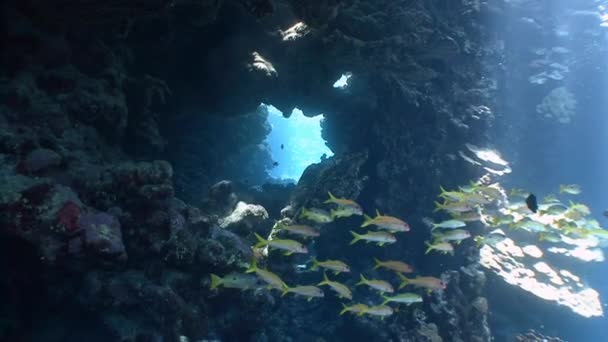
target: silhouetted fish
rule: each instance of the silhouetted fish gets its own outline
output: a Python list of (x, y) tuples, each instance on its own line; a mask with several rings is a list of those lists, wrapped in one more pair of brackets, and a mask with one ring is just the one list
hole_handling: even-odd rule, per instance
[(275, 167), (279, 165), (279, 163), (275, 161), (273, 164), (274, 168)]
[(536, 197), (534, 194), (530, 194), (526, 199), (526, 204), (527, 206), (532, 212), (536, 213), (538, 209), (538, 206)]
[(281, 144), (280, 147), (282, 149), (284, 149), (284, 144)]

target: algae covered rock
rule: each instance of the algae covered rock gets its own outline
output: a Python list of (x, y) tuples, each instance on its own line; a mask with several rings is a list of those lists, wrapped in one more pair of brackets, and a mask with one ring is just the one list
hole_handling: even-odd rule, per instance
[(79, 228), (83, 230), (83, 238), (86, 251), (93, 255), (106, 259), (127, 259), (127, 254), (122, 239), (122, 234), (120, 222), (112, 215), (105, 213), (97, 213), (95, 214), (86, 214), (81, 217), (78, 223)]

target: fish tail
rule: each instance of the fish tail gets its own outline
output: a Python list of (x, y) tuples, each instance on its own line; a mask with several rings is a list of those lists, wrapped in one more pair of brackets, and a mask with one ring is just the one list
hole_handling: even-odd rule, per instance
[(332, 209), (330, 209), (330, 217), (332, 220), (332, 221), (336, 218), (337, 214), (336, 215), (337, 211), (338, 210)]
[(426, 240), (425, 245), (427, 245), (428, 246), (427, 251), (426, 249), (425, 254), (427, 254), (433, 250), (434, 248), (434, 246), (430, 243), (427, 241)]
[(376, 209), (376, 217), (378, 217), (382, 216), (379, 211), (380, 210)]
[(445, 207), (442, 204), (436, 201), (434, 202), (436, 207), (435, 208), (433, 211), (434, 212), (436, 212), (443, 209)]
[(542, 233), (539, 233), (539, 241), (544, 241), (546, 238), (546, 234), (544, 232), (540, 232)]
[(283, 288), (283, 293), (282, 291), (281, 297), (287, 296), (286, 295), (290, 292), (290, 288), (286, 286), (287, 287)]
[(217, 288), (221, 285), (221, 278), (215, 274), (211, 273), (211, 283), (210, 288), (213, 290)]
[(343, 310), (341, 310), (340, 315), (342, 315), (348, 311), (349, 309), (350, 308), (343, 303), (341, 303), (343, 307)]
[(323, 202), (326, 204), (333, 203), (336, 198), (330, 191), (328, 191), (329, 199)]
[(309, 211), (304, 207), (303, 207), (300, 212), (299, 218), (304, 218), (308, 217)]
[(382, 296), (382, 297), (384, 300), (381, 305), (385, 305), (390, 302), (390, 298), (386, 296)]
[(565, 192), (565, 187), (564, 185), (560, 185), (559, 188), (559, 193), (561, 194)]
[(269, 241), (260, 236), (259, 234), (255, 233), (254, 233), (258, 241), (254, 246), (254, 248), (258, 248), (263, 247), (267, 245)]
[(378, 259), (374, 257), (375, 265), (373, 268), (373, 270), (375, 270), (382, 266), (382, 262)]
[(370, 225), (374, 223), (373, 222), (374, 219), (369, 216), (365, 214), (364, 215), (364, 221), (361, 226), (361, 227), (365, 227)]
[(323, 272), (324, 280), (317, 284), (317, 286), (320, 286), (329, 284), (329, 280), (330, 281), (327, 276), (326, 272), (325, 271)]
[(350, 231), (354, 238), (353, 239), (350, 243), (350, 245), (352, 245), (358, 241), (361, 240), (362, 236), (362, 235), (355, 233), (357, 232), (351, 231)]
[(365, 278), (363, 274), (360, 274), (360, 281), (354, 285), (356, 286), (363, 285), (367, 283), (367, 279)]
[(252, 261), (251, 265), (246, 271), (246, 273), (252, 273), (256, 271), (257, 269), (257, 263), (255, 258), (253, 258)]
[(483, 236), (476, 236), (474, 239), (474, 240), (476, 243), (477, 247), (479, 247), (483, 244), (484, 238)]
[(319, 263), (317, 259), (313, 257), (312, 257), (310, 261), (312, 261), (313, 265), (311, 266), (310, 270), (313, 271), (317, 269), (318, 269), (319, 265)]
[(410, 279), (400, 274), (399, 276), (402, 281), (400, 285), (399, 284), (399, 289), (401, 289), (409, 284), (411, 281)]

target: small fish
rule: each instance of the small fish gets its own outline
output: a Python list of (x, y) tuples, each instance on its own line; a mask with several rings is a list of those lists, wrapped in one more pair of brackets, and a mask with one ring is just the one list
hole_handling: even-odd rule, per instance
[(275, 161), (273, 164), (274, 167), (277, 167), (279, 164), (280, 163)]
[(288, 286), (283, 282), (279, 276), (272, 272), (265, 269), (257, 268), (257, 264), (255, 259), (253, 259), (252, 263), (249, 269), (246, 270), (246, 273), (253, 273), (255, 272), (258, 277), (268, 284), (267, 287), (269, 289), (276, 289), (283, 290)]
[(513, 188), (509, 193), (509, 197), (515, 197), (526, 198), (529, 194), (529, 192), (523, 189)]
[(565, 213), (568, 209), (568, 207), (558, 202), (556, 203), (543, 204), (539, 205), (539, 211), (538, 211), (540, 215), (560, 215)]
[(327, 223), (332, 222), (332, 218), (328, 212), (322, 209), (314, 208), (306, 209), (308, 208), (302, 208), (299, 218), (304, 218), (317, 223)]
[(396, 242), (395, 236), (387, 232), (375, 232), (371, 231), (366, 234), (361, 235), (353, 231), (350, 231), (354, 238), (350, 243), (350, 246), (360, 240), (364, 240), (368, 242), (376, 242), (378, 246), (382, 246), (386, 243), (392, 243)]
[(586, 205), (578, 203), (573, 203), (571, 202), (569, 207), (564, 216), (573, 220), (577, 220), (581, 219), (586, 216), (590, 215), (591, 211), (590, 210)]
[(543, 199), (543, 203), (558, 203), (559, 201), (559, 199), (553, 194), (548, 194), (550, 195), (546, 195)]
[(509, 225), (509, 228), (514, 229), (521, 229), (529, 231), (529, 232), (538, 233), (542, 232), (547, 231), (547, 227), (543, 224), (539, 222), (533, 220), (529, 218), (524, 218), (523, 220), (513, 223)]
[(334, 219), (339, 218), (349, 217), (355, 215), (362, 215), (362, 212), (352, 207), (341, 207), (337, 209), (330, 209), (330, 216), (332, 220), (336, 220)]
[(254, 246), (254, 248), (261, 248), (267, 246), (274, 248), (279, 249), (286, 251), (284, 254), (286, 255), (290, 255), (294, 253), (300, 253), (304, 254), (308, 253), (307, 248), (297, 241), (293, 240), (281, 239), (267, 240), (262, 237), (258, 234), (254, 233), (258, 241)]
[(289, 225), (279, 224), (278, 226), (277, 224), (277, 229), (291, 233), (297, 235), (308, 237), (316, 237), (320, 236), (320, 234), (319, 230), (313, 227), (306, 225)]
[(419, 295), (414, 293), (404, 293), (391, 297), (386, 296), (382, 296), (384, 299), (384, 303), (383, 301), (382, 305), (385, 305), (390, 302), (402, 303), (403, 304), (410, 305), (414, 303), (419, 303), (423, 302), (423, 298)]
[(365, 311), (369, 310), (369, 306), (368, 306), (364, 304), (355, 304), (351, 306), (347, 306), (344, 304), (342, 304), (343, 308), (344, 309), (340, 312), (340, 316), (347, 312), (352, 312), (358, 315), (358, 316), (362, 316), (365, 312)]
[(436, 207), (434, 211), (435, 212), (441, 210), (456, 214), (466, 212), (472, 211), (474, 208), (471, 204), (463, 202), (444, 202), (443, 204), (436, 202), (435, 203)]
[(437, 241), (444, 242), (451, 241), (455, 241), (458, 245), (463, 240), (471, 237), (471, 233), (469, 231), (461, 229), (457, 229), (449, 231), (448, 231), (444, 233), (434, 233), (432, 234), (436, 242)]
[(438, 196), (447, 200), (456, 201), (463, 201), (466, 195), (466, 194), (461, 191), (447, 191), (441, 186), (440, 185), (440, 189), (441, 193)]
[(391, 284), (383, 280), (369, 280), (364, 277), (363, 274), (360, 274), (360, 281), (354, 286), (364, 285), (369, 286), (369, 287), (379, 291), (381, 293), (388, 292), (393, 294), (394, 290)]
[(426, 251), (425, 250), (425, 254), (427, 254), (433, 250), (437, 250), (443, 254), (447, 254), (449, 253), (453, 255), (454, 251), (453, 247), (450, 243), (446, 242), (437, 242), (432, 244), (428, 242), (424, 242), (428, 247)]
[(334, 281), (329, 280), (326, 273), (324, 271), (324, 280), (318, 284), (317, 285), (317, 286), (321, 286), (326, 285), (328, 286), (338, 294), (340, 298), (345, 298), (351, 300), (352, 300), (352, 293), (350, 289), (345, 285), (341, 283)]
[(553, 243), (558, 243), (562, 241), (562, 239), (560, 235), (555, 233), (547, 232), (542, 232), (540, 233), (539, 234), (539, 241), (545, 241)]
[(580, 186), (575, 184), (571, 184), (565, 185), (561, 184), (559, 188), (559, 193), (565, 193), (573, 195), (577, 195), (581, 193), (582, 191)]
[(342, 272), (350, 272), (350, 267), (345, 263), (339, 260), (331, 260), (319, 261), (314, 258), (312, 260), (313, 264), (311, 268), (313, 271), (320, 267), (333, 271), (335, 275), (336, 275)]
[(376, 217), (373, 218), (364, 214), (364, 221), (360, 227), (366, 227), (370, 225), (375, 225), (380, 228), (394, 232), (406, 232), (410, 230), (410, 226), (405, 222), (395, 217), (383, 215), (382, 216), (378, 210), (376, 210)]
[(284, 144), (281, 144), (280, 147), (283, 151), (284, 148)]
[(324, 297), (324, 292), (319, 288), (315, 286), (297, 286), (295, 287), (287, 287), (283, 289), (282, 297), (288, 294), (288, 293), (292, 293), (306, 297), (310, 302), (314, 298), (320, 298)]
[(608, 210), (605, 210), (603, 213), (604, 216), (608, 218)]
[(329, 199), (324, 202), (325, 204), (329, 204), (331, 203), (336, 204), (340, 207), (345, 208), (351, 208), (353, 211), (353, 213), (357, 213), (357, 215), (361, 215), (363, 214), (363, 210), (361, 206), (359, 204), (352, 200), (343, 198), (339, 198), (335, 197), (332, 193), (328, 191)]
[(526, 199), (525, 201), (528, 208), (529, 209), (534, 213), (536, 213), (538, 209), (538, 206), (536, 197), (534, 194), (530, 194)]
[(588, 229), (587, 232), (588, 234), (596, 237), (602, 239), (608, 239), (608, 230), (601, 228), (595, 228), (593, 229)]
[(420, 287), (425, 288), (432, 290), (442, 290), (446, 289), (446, 284), (440, 279), (433, 277), (417, 277), (412, 279), (406, 277), (402, 275), (399, 275), (402, 281), (399, 287), (401, 289), (408, 285), (412, 285), (416, 287)]
[[(477, 191), (490, 198), (494, 200), (497, 200), (503, 198), (504, 196), (498, 183), (496, 183), (486, 186), (482, 185), (477, 188)], [(482, 204), (488, 204), (486, 203), (479, 203)]]
[(490, 225), (494, 227), (498, 227), (499, 226), (512, 224), (516, 218), (512, 215), (508, 214), (506, 215), (499, 215), (491, 217), (490, 218)]
[(448, 220), (438, 223), (433, 223), (432, 226), (432, 230), (439, 228), (448, 229), (453, 229), (462, 227), (466, 227), (466, 223), (462, 221), (454, 219), (450, 219), (452, 220)]
[(478, 221), (482, 219), (482, 215), (477, 211), (472, 211), (468, 212), (464, 212), (460, 213), (452, 214), (453, 219), (458, 220), (465, 222), (471, 222)]
[(234, 288), (243, 290), (252, 289), (259, 287), (260, 285), (259, 279), (253, 275), (233, 272), (223, 277), (220, 277), (215, 274), (210, 274), (211, 278), (211, 283), (210, 287), (212, 290), (216, 289), (220, 286), (227, 288)]
[(392, 315), (394, 312), (392, 308), (388, 306), (384, 305), (377, 305), (379, 306), (374, 306), (370, 307), (362, 313), (375, 316), (379, 316), (383, 319), (384, 317)]
[[(480, 205), (489, 204), (491, 201), (485, 197), (482, 193), (478, 193), (474, 192), (475, 193), (471, 193), (467, 194), (462, 202), (467, 203), (474, 206), (475, 205)], [(479, 188), (477, 189), (481, 189), (483, 188)]]
[(484, 236), (476, 236), (474, 239), (477, 245), (477, 247), (479, 247), (483, 244), (487, 244), (491, 246), (493, 246), (500, 242), (505, 240), (506, 238), (506, 234), (500, 229), (495, 229), (495, 230), (491, 232)]
[(409, 273), (413, 272), (413, 268), (409, 265), (403, 262), (399, 261), (392, 260), (382, 261), (374, 257), (375, 265), (373, 269), (374, 270), (375, 270), (381, 267), (387, 269), (392, 270), (398, 273)]

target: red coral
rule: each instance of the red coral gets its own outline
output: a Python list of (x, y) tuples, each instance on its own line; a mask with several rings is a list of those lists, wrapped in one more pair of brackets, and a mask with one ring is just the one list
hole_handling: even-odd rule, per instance
[(58, 214), (59, 222), (65, 227), (68, 232), (71, 232), (77, 229), (77, 224), (79, 219), (81, 215), (81, 211), (80, 207), (76, 204), (72, 202), (67, 202), (59, 212)]

